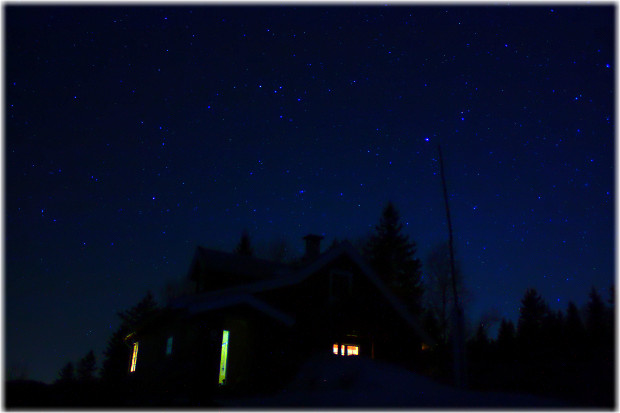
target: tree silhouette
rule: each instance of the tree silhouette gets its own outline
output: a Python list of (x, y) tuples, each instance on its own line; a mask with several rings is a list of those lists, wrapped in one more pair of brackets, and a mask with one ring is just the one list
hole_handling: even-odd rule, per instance
[(612, 316), (608, 311), (601, 297), (595, 288), (592, 286), (589, 296), (589, 300), (586, 305), (586, 321), (585, 326), (592, 354), (596, 357), (602, 356), (601, 351), (607, 348), (607, 344), (613, 342), (613, 329)]
[(247, 230), (244, 230), (243, 232), (239, 243), (235, 249), (234, 253), (244, 256), (252, 256), (253, 254), (253, 250), (251, 245), (250, 238), (249, 234)]
[(78, 381), (83, 382), (90, 382), (95, 379), (96, 365), (96, 359), (93, 351), (91, 350), (81, 359), (79, 361), (77, 365), (77, 377)]
[(487, 329), (482, 321), (478, 326), (475, 336), (470, 340), (469, 345), (469, 351), (473, 359), (482, 359), (488, 357), (490, 345), (489, 339), (487, 335)]
[(586, 328), (590, 337), (599, 337), (604, 327), (605, 306), (601, 297), (594, 287), (592, 287), (589, 296), (589, 300), (586, 306)]
[[(454, 302), (454, 297), (451, 274), (451, 270), (449, 246), (446, 241), (435, 246), (428, 254), (425, 262), (424, 281), (424, 304), (427, 310), (433, 312), (437, 320), (439, 332), (439, 341), (447, 342), (449, 335), (449, 327), (452, 317)], [(461, 306), (463, 306), (464, 299), (467, 295), (464, 286), (461, 270), (458, 262), (455, 262), (455, 269), (456, 285)]]
[(514, 325), (511, 321), (503, 319), (494, 345), (487, 346), (483, 327), (479, 327), (476, 334), (469, 342), (471, 366), (470, 375), (472, 385), (478, 390), (496, 390), (537, 394), (565, 400), (571, 405), (587, 407), (612, 407), (614, 402), (614, 351), (611, 309), (606, 306), (596, 290), (592, 289), (582, 317), (574, 302), (569, 302), (566, 313), (551, 310), (535, 289), (527, 289), (521, 301), (520, 313), (516, 335)]
[(496, 341), (497, 346), (500, 357), (503, 361), (510, 361), (514, 360), (516, 344), (516, 332), (515, 327), (512, 321), (504, 319), (502, 319), (499, 329), (498, 334)]
[(69, 362), (60, 370), (59, 375), (57, 382), (60, 383), (67, 384), (75, 382), (76, 379), (75, 370), (74, 366), (72, 362)]
[(568, 304), (565, 327), (565, 346), (567, 358), (571, 361), (575, 361), (582, 360), (584, 353), (586, 336), (585, 333), (585, 328), (576, 305), (572, 301)]
[(400, 216), (393, 204), (389, 202), (383, 211), (379, 224), (375, 228), (375, 232), (371, 237), (365, 249), (365, 256), (372, 267), (394, 293), (402, 299), (415, 314), (421, 313), (421, 300), (423, 289), (421, 282), (421, 263), (419, 259), (415, 258), (416, 246), (414, 242), (409, 240), (408, 236), (402, 233), (403, 225), (400, 221)]
[(543, 299), (534, 288), (528, 288), (521, 302), (520, 313), (517, 329), (517, 337), (522, 355), (526, 357), (534, 357), (539, 355), (541, 340), (541, 334), (544, 321), (547, 316), (549, 311), (547, 305)]
[(561, 310), (555, 311), (548, 310), (543, 319), (539, 340), (542, 352), (548, 360), (555, 360), (559, 359), (566, 345), (565, 332), (565, 317)]

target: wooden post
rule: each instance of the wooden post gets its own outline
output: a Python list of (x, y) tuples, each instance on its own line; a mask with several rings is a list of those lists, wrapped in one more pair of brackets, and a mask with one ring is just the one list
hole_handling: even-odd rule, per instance
[(456, 275), (454, 259), (453, 240), (453, 235), (445, 176), (441, 147), (438, 143), (438, 149), (440, 165), (440, 172), (442, 184), (449, 236), (449, 243), (450, 265), (451, 274), (454, 299), (453, 324), (453, 339), (454, 365), (455, 382), (458, 388), (464, 388), (466, 375), (465, 370), (464, 343), (464, 314), (459, 302), (455, 276)]

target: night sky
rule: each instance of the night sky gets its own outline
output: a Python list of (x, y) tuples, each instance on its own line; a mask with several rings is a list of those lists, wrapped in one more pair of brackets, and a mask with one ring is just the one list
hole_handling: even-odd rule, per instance
[(582, 306), (592, 285), (606, 298), (614, 279), (614, 6), (474, 7), (397, 5), (354, 7), (260, 7), (191, 5), (180, 7), (5, 6), (4, 65), (5, 369), (27, 371), (29, 378), (51, 382), (65, 363), (78, 360), (93, 348), (100, 364), (105, 343), (119, 322), (116, 312), (134, 306), (150, 289), (161, 300), (165, 283), (185, 277), (197, 244), (231, 252), (246, 227), (259, 254), (274, 240), (284, 239), (301, 256), (307, 233), (325, 234), (324, 249), (336, 238), (354, 240), (371, 232), (388, 200), (393, 201), (421, 259), (448, 236), (436, 144), (442, 143), (457, 254), (472, 298), (466, 313), (473, 323), (487, 310), (516, 321), (520, 301), (527, 287), (535, 287), (553, 308), (565, 310), (570, 299)]

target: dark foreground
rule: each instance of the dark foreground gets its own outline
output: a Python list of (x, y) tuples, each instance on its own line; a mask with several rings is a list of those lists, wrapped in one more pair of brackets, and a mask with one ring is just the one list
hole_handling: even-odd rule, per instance
[(272, 394), (245, 396), (224, 393), (201, 396), (155, 394), (127, 389), (107, 387), (98, 382), (67, 385), (54, 384), (50, 385), (33, 381), (13, 381), (5, 384), (5, 405), (7, 409), (50, 408), (54, 409), (71, 408), (111, 408), (120, 407), (133, 408), (180, 407), (209, 409), (230, 408), (350, 408), (423, 408), (477, 408), (510, 409), (534, 408), (551, 409), (597, 408), (611, 411), (614, 407), (614, 400), (581, 402), (523, 394), (461, 390), (437, 382), (394, 365), (361, 358), (338, 359), (320, 356), (311, 360), (302, 367), (294, 379), (284, 389)]

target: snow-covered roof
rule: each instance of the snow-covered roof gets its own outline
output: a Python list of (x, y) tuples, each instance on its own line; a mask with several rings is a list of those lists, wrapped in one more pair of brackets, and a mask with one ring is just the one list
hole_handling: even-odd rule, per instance
[(229, 294), (208, 300), (201, 299), (197, 300), (176, 301), (172, 306), (174, 308), (186, 308), (190, 314), (194, 314), (233, 306), (243, 304), (247, 304), (271, 317), (280, 321), (286, 325), (291, 326), (295, 323), (295, 319), (291, 316), (277, 309), (263, 301), (251, 295), (242, 293), (240, 294)]

